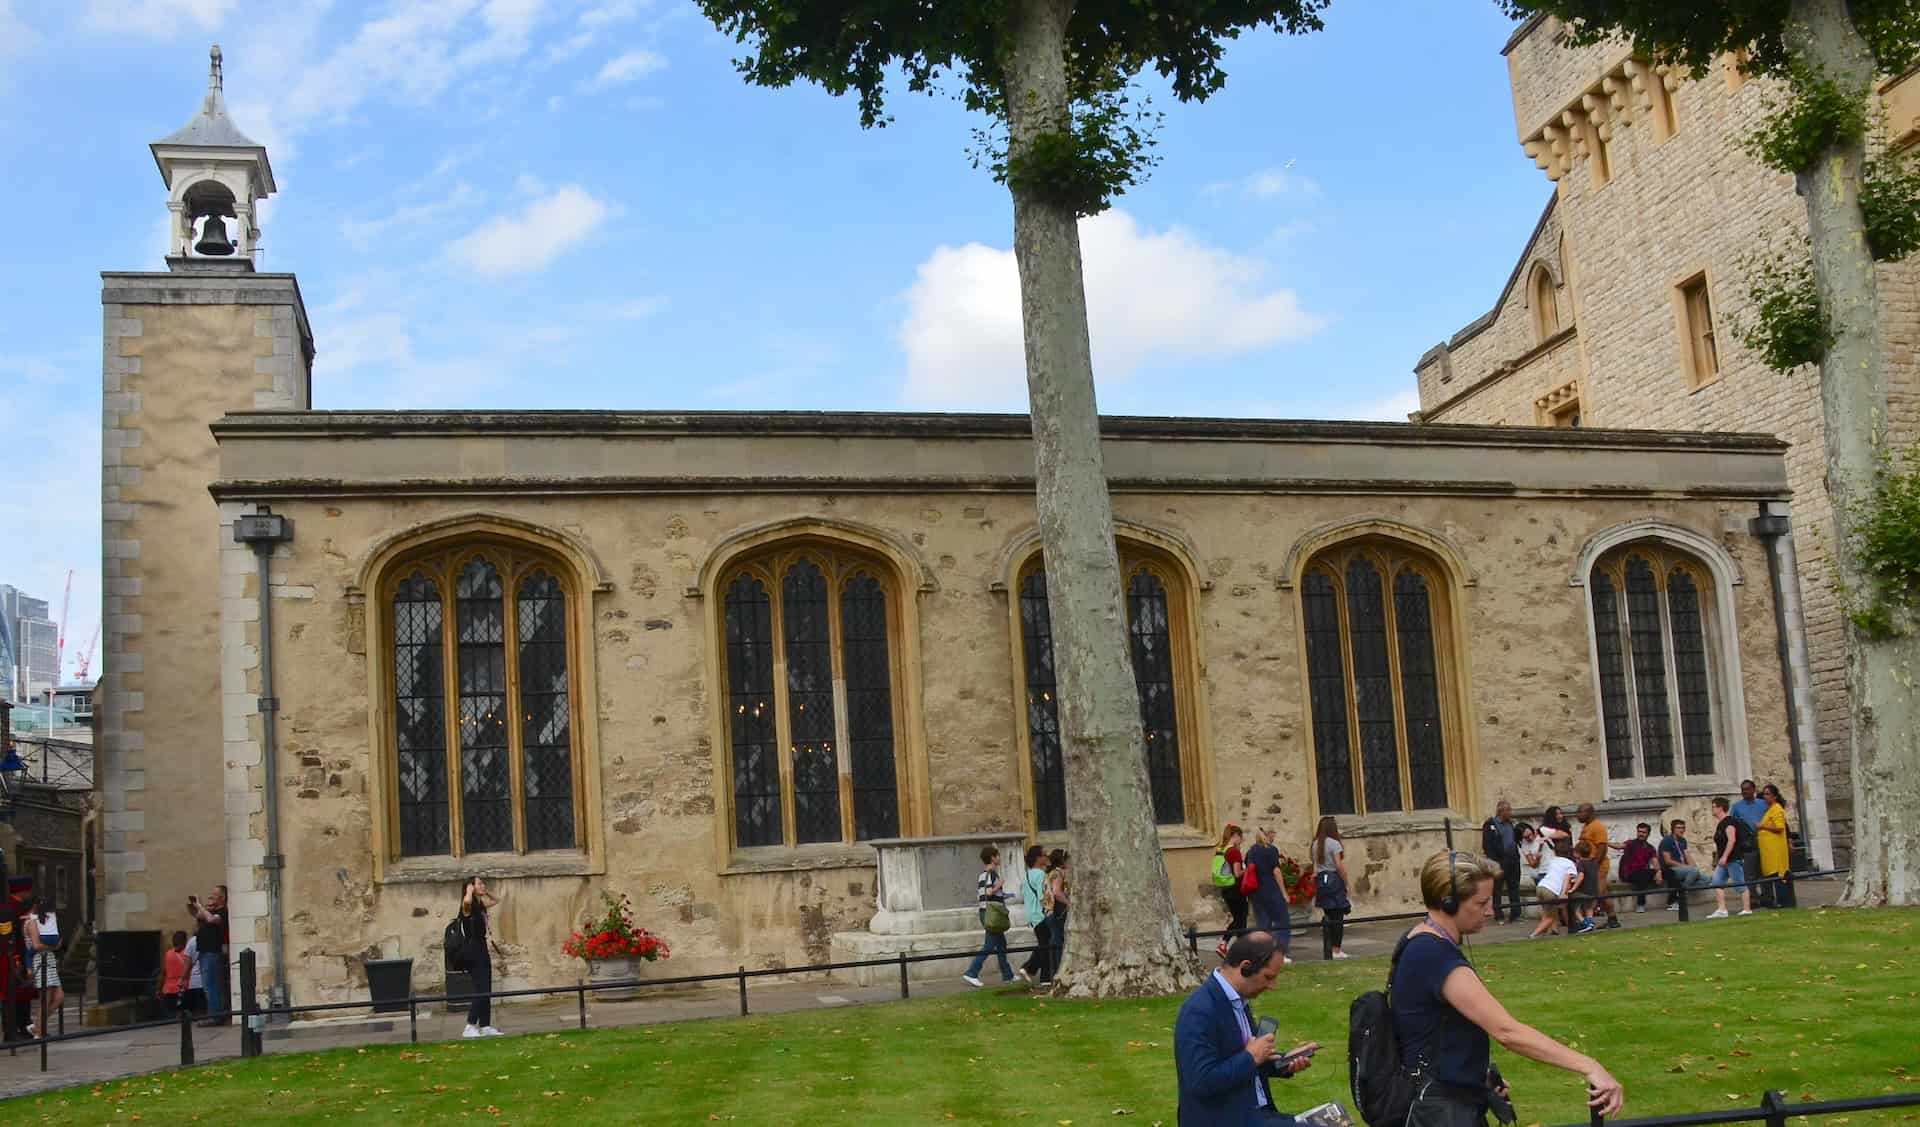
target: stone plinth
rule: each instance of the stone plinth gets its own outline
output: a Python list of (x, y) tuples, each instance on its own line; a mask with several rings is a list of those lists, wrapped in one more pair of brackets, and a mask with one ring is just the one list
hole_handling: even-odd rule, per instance
[[(1024, 835), (1011, 831), (990, 833), (871, 841), (877, 855), (876, 912), (866, 931), (834, 933), (831, 944), (833, 962), (940, 953), (969, 955), (979, 948), (983, 935), (977, 912), (977, 883), (981, 849), (989, 844), (999, 848), (1004, 886), (1017, 893), (1023, 869)], [(909, 979), (922, 980), (956, 977), (966, 968), (964, 959), (909, 964)], [(1009, 946), (1031, 945), (1034, 940), (1019, 896), (1006, 902), (1014, 926), (1007, 935)], [(862, 986), (898, 981), (898, 968), (882, 966), (837, 973)], [(998, 975), (990, 960), (985, 973), (990, 981)]]

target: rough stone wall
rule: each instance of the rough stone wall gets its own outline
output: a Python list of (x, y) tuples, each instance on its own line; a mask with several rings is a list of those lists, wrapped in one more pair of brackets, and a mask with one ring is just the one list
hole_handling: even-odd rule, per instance
[[(97, 699), (102, 882), (99, 927), (167, 930), (183, 926), (185, 897), (225, 882), (238, 894), (252, 887), (251, 871), (228, 868), (228, 841), (251, 832), (231, 803), (254, 801), (229, 774), (222, 753), (249, 723), (222, 690), (226, 667), (247, 660), (244, 644), (223, 625), (219, 589), (214, 582), (229, 533), (206, 489), (218, 462), (207, 424), (223, 410), (307, 406), (308, 333), (291, 278), (283, 275), (197, 276), (108, 274), (103, 293), (103, 667)], [(261, 902), (236, 897), (235, 940), (244, 943)]]
[[(641, 918), (674, 944), (674, 974), (823, 959), (832, 932), (862, 929), (874, 909), (870, 861), (735, 864), (717, 846), (712, 694), (704, 672), (715, 609), (687, 592), (713, 548), (738, 529), (806, 515), (872, 526), (909, 545), (933, 573), (933, 589), (918, 593), (922, 667), (907, 671), (923, 691), (934, 834), (968, 833), (1021, 825), (1008, 596), (995, 590), (1010, 547), (1033, 522), (1031, 499), (1014, 494), (755, 495), (685, 497), (291, 500), (275, 504), (300, 530), (276, 574), (275, 631), (281, 713), (290, 977), (297, 1000), (322, 1000), (364, 989), (364, 956), (414, 956), (417, 985), (437, 983), (439, 930), (457, 895), (457, 880), (376, 881), (369, 849), (371, 831), (368, 673), (363, 616), (380, 612), (346, 597), (371, 546), (397, 531), (466, 512), (497, 513), (575, 536), (614, 572), (614, 589), (591, 596), (598, 684), (592, 687), (607, 846), (605, 873), (504, 878), (499, 926), (505, 985), (571, 981), (581, 970), (558, 947), (603, 887), (631, 893)], [(1480, 766), (1455, 812), (1470, 820), (1500, 795), (1524, 806), (1601, 797), (1602, 771), (1583, 590), (1568, 585), (1581, 546), (1600, 529), (1654, 515), (1724, 543), (1748, 581), (1734, 589), (1745, 646), (1741, 659), (1754, 770), (1788, 778), (1771, 611), (1760, 544), (1735, 531), (1748, 503), (1668, 500), (1126, 494), (1115, 499), (1119, 518), (1178, 532), (1193, 546), (1199, 656), (1214, 818), (1277, 826), (1285, 850), (1300, 856), (1313, 829), (1297, 593), (1285, 585), (1288, 555), (1309, 531), (1364, 515), (1404, 522), (1453, 543), (1473, 584), (1456, 592), (1467, 637), (1468, 722)], [(1442, 842), (1438, 816), (1350, 820), (1362, 910), (1405, 907), (1418, 861)], [(1211, 824), (1163, 835), (1179, 911), (1204, 923), (1218, 921), (1219, 901), (1204, 877)]]
[[(1704, 78), (1683, 82), (1673, 94), (1679, 130), (1663, 141), (1643, 112), (1616, 124), (1608, 146), (1611, 180), (1597, 188), (1586, 156), (1558, 180), (1555, 219), (1566, 236), (1577, 300), (1578, 338), (1586, 367), (1581, 393), (1586, 427), (1751, 431), (1775, 433), (1792, 444), (1787, 459), (1816, 703), (1817, 756), (1824, 771), (1838, 860), (1850, 855), (1852, 799), (1848, 740), (1844, 610), (1832, 583), (1833, 514), (1824, 489), (1824, 430), (1815, 369), (1776, 374), (1738, 343), (1733, 326), (1753, 315), (1741, 256), (1763, 248), (1793, 249), (1805, 233), (1805, 215), (1791, 178), (1759, 167), (1739, 146), (1763, 115), (1768, 82), (1735, 82), (1720, 67)], [(1550, 21), (1518, 40), (1508, 53), (1519, 131), (1527, 135), (1608, 69), (1624, 52), (1599, 48), (1571, 50), (1556, 44)], [(1497, 375), (1518, 353), (1471, 347), (1451, 352), (1452, 387), (1487, 386), (1450, 403), (1429, 395), (1431, 352), (1419, 370), (1424, 417), (1438, 422), (1534, 422), (1519, 406), (1544, 392), (1529, 368)], [(1879, 268), (1891, 414), (1898, 446), (1911, 443), (1920, 417), (1920, 264), (1911, 261)], [(1720, 378), (1694, 389), (1685, 370), (1674, 294), (1676, 285), (1703, 269), (1707, 272), (1720, 365)], [(1516, 324), (1509, 332), (1490, 327), (1474, 340), (1516, 341), (1529, 324), (1525, 313), (1509, 299), (1497, 318)]]

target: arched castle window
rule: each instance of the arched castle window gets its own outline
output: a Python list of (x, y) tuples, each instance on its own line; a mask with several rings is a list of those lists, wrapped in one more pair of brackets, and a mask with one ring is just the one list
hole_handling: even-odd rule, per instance
[(1466, 794), (1461, 779), (1461, 712), (1451, 629), (1451, 594), (1445, 570), (1427, 555), (1395, 539), (1369, 538), (1337, 544), (1316, 554), (1307, 564), (1300, 586), (1306, 646), (1314, 769), (1321, 814), (1361, 814), (1445, 808)]
[(875, 556), (830, 543), (802, 541), (776, 544), (728, 567), (717, 587), (723, 610), (725, 713), (734, 843), (740, 847), (846, 843), (899, 835), (903, 700), (899, 672), (900, 584), (895, 570)]
[(390, 815), (400, 857), (570, 850), (579, 848), (582, 794), (577, 725), (575, 589), (571, 570), (558, 559), (530, 546), (485, 540), (401, 558), (387, 570), (380, 603), (386, 616), (388, 723), (395, 798)]
[[(1189, 601), (1185, 570), (1161, 553), (1123, 540), (1119, 548), (1131, 659), (1139, 697), (1148, 780), (1155, 821), (1162, 825), (1187, 824), (1201, 805), (1194, 788), (1200, 786), (1194, 694), (1195, 676), (1189, 637)], [(1053, 639), (1043, 559), (1037, 553), (1020, 569), (1016, 590), (1019, 630), (1016, 640), (1016, 668), (1022, 671), (1025, 692), (1023, 726), (1029, 761), (1036, 831), (1047, 832), (1065, 829), (1067, 814), (1062, 741), (1057, 705)]]
[(1554, 278), (1544, 264), (1535, 264), (1529, 283), (1529, 301), (1531, 308), (1535, 343), (1542, 343), (1560, 331), (1560, 322)]
[(1608, 551), (1595, 562), (1588, 578), (1608, 780), (1665, 779), (1724, 775), (1726, 766), (1717, 750), (1723, 739), (1722, 671), (1714, 574), (1694, 557), (1657, 542), (1638, 541)]

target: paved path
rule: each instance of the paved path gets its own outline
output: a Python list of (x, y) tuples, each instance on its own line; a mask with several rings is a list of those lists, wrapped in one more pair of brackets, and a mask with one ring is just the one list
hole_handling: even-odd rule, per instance
[[(90, 1084), (179, 1066), (181, 1041), (175, 1028), (103, 1034), (93, 1038), (49, 1045), (49, 1071), (40, 1072), (38, 1047), (10, 1055), (0, 1050), (0, 1098), (71, 1085)], [(630, 1002), (587, 1002), (587, 1026), (600, 1028), (738, 1016), (739, 1001), (735, 986), (729, 981), (714, 988), (664, 989)], [(265, 1054), (409, 1041), (408, 1014), (353, 1014), (343, 1017), (323, 1017), (268, 1030)], [(748, 987), (751, 1012), (762, 1014), (898, 1001), (898, 984), (863, 987), (822, 979), (808, 983), (754, 983)], [(579, 1028), (577, 996), (550, 1000), (495, 1003), (496, 1021), (510, 1033), (540, 1033)], [(1354, 957), (1385, 956), (1407, 925), (1402, 921), (1349, 926), (1345, 947)], [(193, 1029), (195, 1058), (200, 1063), (239, 1057), (238, 1027)], [(437, 1007), (419, 1013), (418, 1035), (421, 1042), (458, 1038), (464, 1025), (464, 1011), (450, 1014)], [(1643, 915), (1624, 903), (1623, 927), (1633, 929), (1677, 923), (1676, 914), (1662, 910), (1663, 897), (1656, 895)], [(1828, 906), (1845, 891), (1840, 880), (1806, 881), (1797, 885), (1802, 907)], [(1533, 929), (1530, 924), (1490, 926), (1473, 940), (1477, 944), (1520, 941)], [(957, 963), (952, 979), (911, 984), (913, 997), (933, 997), (964, 991)], [(1295, 961), (1310, 965), (1321, 957), (1317, 929), (1301, 933)], [(1711, 897), (1697, 895), (1695, 902), (1709, 905), (1692, 913), (1696, 924), (1710, 907)]]

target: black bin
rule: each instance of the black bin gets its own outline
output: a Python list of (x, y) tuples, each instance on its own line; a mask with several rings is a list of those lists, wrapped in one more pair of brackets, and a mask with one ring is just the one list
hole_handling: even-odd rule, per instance
[(411, 969), (414, 962), (411, 958), (367, 959), (364, 964), (374, 1012), (398, 1012), (407, 1010), (407, 1000), (411, 995)]
[(95, 944), (99, 1002), (106, 1003), (128, 998), (150, 997), (156, 993), (162, 958), (162, 932), (155, 930), (103, 930), (95, 933)]

